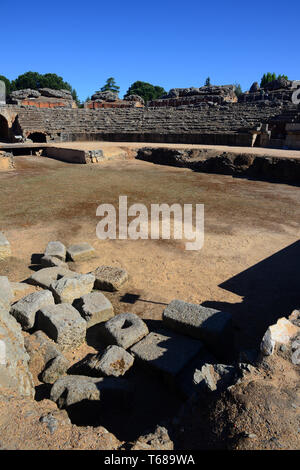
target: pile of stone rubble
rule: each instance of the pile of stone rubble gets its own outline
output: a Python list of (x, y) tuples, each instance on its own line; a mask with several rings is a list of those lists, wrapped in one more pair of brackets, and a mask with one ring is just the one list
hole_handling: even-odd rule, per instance
[[(51, 385), (50, 398), (61, 408), (67, 408), (75, 404), (91, 402), (107, 406), (126, 408), (134, 401), (134, 387), (130, 379), (136, 367), (141, 367), (160, 380), (185, 400), (193, 396), (200, 391), (205, 393), (224, 390), (243, 378), (245, 372), (253, 366), (236, 360), (234, 348), (234, 333), (231, 314), (178, 300), (174, 300), (163, 310), (162, 321), (157, 321), (155, 329), (135, 314), (127, 312), (115, 315), (112, 304), (102, 291), (116, 291), (125, 286), (129, 275), (124, 269), (110, 266), (100, 266), (93, 271), (85, 274), (77, 273), (69, 269), (68, 261), (81, 261), (93, 256), (95, 249), (86, 242), (66, 248), (60, 241), (49, 242), (41, 259), (39, 269), (26, 281), (42, 289), (27, 295), (13, 303), (15, 292), (20, 290), (25, 283), (10, 283), (6, 277), (0, 276), (0, 386), (15, 388), (23, 395), (33, 395), (33, 383), (28, 367), (29, 361), (34, 362), (38, 354), (43, 359), (40, 365), (39, 381)], [(292, 342), (292, 362), (298, 365), (300, 361), (300, 311), (294, 311), (289, 320), (281, 319), (267, 330), (261, 345), (261, 355), (272, 355), (277, 345), (281, 347)], [(67, 351), (74, 351), (86, 341), (87, 330), (94, 329), (101, 348), (96, 354), (90, 354), (72, 366), (66, 356)], [(10, 245), (1, 233), (0, 244), (0, 257), (11, 256)], [(21, 329), (28, 333), (22, 336)]]

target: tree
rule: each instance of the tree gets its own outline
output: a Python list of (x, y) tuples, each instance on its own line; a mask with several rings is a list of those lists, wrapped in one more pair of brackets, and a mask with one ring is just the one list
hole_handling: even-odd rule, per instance
[(18, 90), (29, 88), (31, 89), (48, 88), (59, 90), (62, 89), (66, 89), (72, 92), (72, 88), (70, 84), (64, 81), (63, 78), (53, 73), (40, 74), (37, 72), (30, 71), (18, 76), (12, 83), (13, 89)]
[(118, 93), (120, 89), (120, 87), (116, 85), (115, 79), (113, 77), (109, 77), (111, 78), (108, 78), (105, 84), (101, 89), (102, 92), (109, 91), (116, 93)]
[(205, 86), (211, 86), (211, 84), (210, 77), (207, 77), (205, 81)]
[(134, 94), (141, 96), (144, 99), (145, 103), (152, 100), (159, 99), (162, 95), (166, 93), (165, 89), (164, 88), (159, 86), (155, 86), (149, 83), (141, 81), (135, 81), (129, 88), (126, 93), (125, 97)]
[(11, 90), (11, 84), (10, 80), (6, 77), (2, 75), (0, 75), (0, 81), (3, 81), (5, 83), (6, 89), (6, 96), (8, 96), (10, 94)]
[(288, 80), (288, 77), (285, 75), (279, 74), (281, 75), (276, 76), (276, 75), (277, 74), (268, 72), (269, 73), (264, 74), (261, 80), (260, 87), (262, 88), (267, 84), (275, 80), (279, 80), (279, 79), (283, 78), (287, 80)]
[(239, 83), (235, 83), (235, 90), (234, 90), (237, 97), (238, 97), (243, 93), (242, 90), (241, 85)]

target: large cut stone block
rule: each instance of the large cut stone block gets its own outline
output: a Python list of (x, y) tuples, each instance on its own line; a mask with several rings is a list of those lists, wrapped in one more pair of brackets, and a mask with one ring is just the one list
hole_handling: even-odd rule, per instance
[(61, 350), (67, 350), (74, 349), (81, 345), (84, 342), (86, 333), (86, 322), (72, 305), (64, 303), (64, 304), (53, 305), (40, 309), (37, 320), (38, 328), (43, 331), (58, 344)]
[(74, 275), (74, 273), (68, 269), (63, 267), (50, 267), (48, 268), (43, 268), (36, 272), (30, 277), (28, 282), (32, 284), (37, 285), (43, 288), (50, 289), (51, 284), (55, 281), (63, 277), (70, 276)]
[(130, 313), (124, 313), (118, 315), (104, 323), (99, 333), (101, 337), (106, 344), (114, 344), (123, 348), (126, 349), (139, 341), (145, 336), (149, 333), (148, 328), (144, 321), (134, 314)]
[(132, 385), (126, 380), (112, 377), (110, 378), (96, 378), (84, 376), (68, 375), (57, 380), (52, 387), (50, 395), (50, 399), (56, 402), (59, 408), (65, 408), (85, 400), (89, 400), (105, 406), (110, 406), (112, 410), (116, 408), (117, 409), (123, 406), (127, 406), (132, 396)]
[(72, 373), (77, 374), (94, 377), (111, 376), (117, 377), (122, 376), (131, 368), (134, 362), (134, 357), (124, 349), (115, 345), (107, 347), (103, 353), (94, 354), (90, 354), (72, 367)]
[(100, 290), (109, 291), (117, 291), (128, 279), (128, 273), (124, 269), (116, 267), (108, 266), (99, 266), (93, 273), (95, 276), (95, 288)]
[(201, 341), (195, 339), (191, 339), (168, 330), (160, 330), (157, 332), (152, 332), (142, 340), (130, 348), (130, 351), (141, 364), (156, 372), (168, 381), (174, 379), (203, 348)]
[(0, 232), (0, 260), (2, 260), (6, 258), (11, 256), (11, 250), (9, 241), (8, 241), (3, 232)]
[(57, 344), (53, 341), (42, 331), (37, 331), (31, 335), (27, 336), (24, 341), (26, 349), (30, 357), (29, 368), (40, 374), (39, 379), (45, 383), (53, 383), (60, 377), (65, 374), (70, 365), (69, 361), (63, 356)]
[(169, 328), (182, 334), (190, 336), (202, 340), (206, 345), (214, 353), (221, 356), (228, 355), (229, 351), (233, 349), (233, 339), (232, 318), (230, 314), (226, 312), (222, 312), (217, 310), (199, 305), (189, 303), (179, 300), (174, 300), (164, 309), (163, 316), (163, 323)]
[(53, 241), (49, 242), (45, 250), (44, 256), (52, 256), (60, 259), (63, 261), (65, 261), (66, 257), (66, 247), (59, 241)]
[(76, 274), (71, 277), (64, 277), (58, 280), (53, 282), (50, 287), (57, 302), (68, 303), (72, 304), (74, 300), (79, 298), (86, 294), (90, 293), (92, 290), (94, 285), (95, 279), (94, 275), (90, 274)]
[(9, 309), (14, 296), (14, 293), (11, 284), (8, 279), (8, 278), (4, 276), (0, 276), (0, 303), (4, 308)]
[(16, 319), (21, 325), (24, 330), (30, 329), (34, 327), (36, 319), (36, 313), (42, 308), (48, 306), (54, 305), (54, 300), (53, 296), (51, 292), (47, 290), (29, 294), (14, 304), (11, 308), (10, 312)]
[(88, 243), (79, 243), (81, 244), (76, 244), (69, 247), (68, 248), (67, 252), (68, 258), (74, 262), (83, 260), (88, 259), (94, 255), (95, 253), (95, 249)]
[(83, 296), (79, 299), (75, 300), (74, 306), (80, 313), (82, 317), (86, 320), (88, 328), (98, 323), (104, 322), (108, 320), (114, 316), (114, 312), (113, 307), (109, 300), (100, 292), (92, 292)]

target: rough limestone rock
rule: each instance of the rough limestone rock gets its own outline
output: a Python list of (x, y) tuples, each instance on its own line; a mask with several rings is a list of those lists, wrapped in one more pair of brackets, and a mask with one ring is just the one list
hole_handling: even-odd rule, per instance
[(11, 256), (11, 250), (9, 241), (8, 241), (3, 232), (0, 232), (0, 261), (7, 258)]
[(95, 377), (112, 376), (116, 377), (123, 376), (132, 366), (134, 362), (134, 357), (121, 347), (113, 345), (114, 346), (108, 346), (103, 353), (93, 354), (89, 355), (84, 359), (71, 368), (73, 373)]
[(66, 247), (59, 241), (53, 241), (49, 242), (45, 250), (44, 256), (52, 256), (60, 259), (63, 261), (65, 261), (66, 257)]
[(211, 392), (214, 391), (223, 391), (235, 382), (238, 377), (236, 367), (231, 365), (215, 364), (204, 364), (200, 369), (196, 369), (194, 375), (194, 383), (203, 390)]
[(94, 101), (99, 100), (108, 102), (112, 102), (118, 100), (118, 93), (110, 91), (98, 91), (90, 98)]
[(143, 450), (147, 451), (152, 450), (156, 450), (154, 451), (161, 450), (165, 451), (168, 450), (174, 450), (174, 445), (169, 436), (168, 431), (165, 427), (157, 426), (154, 432), (139, 437), (137, 441), (136, 441), (131, 449), (132, 451), (139, 450)]
[(121, 347), (113, 345), (114, 346), (108, 346), (102, 353), (94, 354), (89, 354), (82, 360), (72, 366), (70, 373), (77, 375), (83, 375), (93, 377), (97, 377), (112, 376), (116, 377), (123, 376), (132, 366), (134, 362), (134, 357)]
[(65, 408), (85, 400), (97, 401), (105, 406), (107, 405), (112, 407), (112, 409), (117, 408), (121, 405), (127, 405), (132, 393), (132, 387), (125, 379), (109, 378), (96, 378), (84, 376), (68, 375), (57, 380), (52, 387), (50, 395), (50, 399), (57, 403), (59, 408)]
[(21, 325), (24, 330), (28, 330), (34, 327), (36, 320), (36, 313), (42, 308), (47, 306), (54, 305), (54, 300), (53, 296), (50, 291), (46, 290), (44, 291), (34, 292), (26, 296), (14, 304), (12, 306), (10, 312), (16, 319)]
[(189, 303), (179, 300), (174, 300), (164, 309), (163, 316), (163, 321), (166, 327), (178, 332), (201, 340), (214, 354), (226, 357), (232, 348), (233, 338), (232, 319), (229, 313), (219, 311), (199, 305)]
[(14, 296), (14, 293), (11, 284), (8, 279), (8, 278), (4, 276), (0, 276), (0, 306), (5, 307), (3, 308), (9, 309)]
[(48, 88), (40, 88), (39, 91), (42, 96), (53, 98), (59, 98), (64, 99), (71, 100), (73, 99), (70, 91), (65, 89), (57, 90), (52, 89)]
[(138, 102), (144, 105), (145, 103), (144, 99), (140, 96), (136, 94), (130, 94), (132, 95), (125, 96), (124, 99), (126, 101), (131, 101)]
[(74, 349), (81, 345), (84, 342), (86, 333), (86, 322), (72, 305), (64, 303), (63, 304), (53, 305), (41, 309), (38, 313), (37, 324), (39, 329), (43, 331), (52, 339), (57, 343), (62, 351), (67, 350)]
[(295, 309), (288, 318), (293, 324), (300, 327), (300, 309)]
[(95, 288), (100, 290), (109, 291), (117, 291), (128, 279), (128, 273), (124, 269), (116, 267), (108, 266), (103, 265), (97, 268), (93, 273), (95, 276)]
[(292, 323), (287, 319), (283, 317), (278, 320), (276, 324), (270, 326), (265, 333), (262, 339), (260, 347), (262, 354), (267, 356), (272, 355), (275, 349), (276, 343), (281, 344), (287, 345), (293, 337), (297, 336), (300, 332), (300, 328)]
[(83, 260), (88, 259), (94, 255), (95, 253), (95, 249), (88, 243), (81, 243), (79, 244), (73, 245), (69, 247), (68, 246), (67, 252), (68, 258), (74, 262)]
[(130, 313), (124, 313), (116, 316), (112, 318), (102, 325), (102, 327), (99, 331), (99, 335), (101, 335), (101, 339), (107, 344), (111, 344), (119, 346), (126, 349), (139, 341), (146, 336), (149, 332), (148, 328), (144, 321), (134, 314)]
[(59, 258), (55, 256), (50, 256), (46, 255), (48, 256), (43, 256), (41, 259), (41, 266), (46, 268), (49, 267), (62, 267), (68, 269), (68, 264)]
[(162, 329), (156, 332), (152, 332), (139, 342), (132, 347), (130, 351), (141, 365), (152, 370), (165, 379), (173, 383), (174, 379), (203, 348), (202, 342), (182, 336), (170, 331)]
[(51, 283), (50, 287), (57, 302), (68, 303), (72, 304), (74, 300), (79, 298), (86, 294), (90, 293), (93, 289), (95, 280), (95, 276), (91, 274), (78, 274), (74, 273), (73, 277), (64, 277), (58, 280)]
[(82, 317), (86, 320), (88, 328), (98, 323), (104, 322), (108, 320), (114, 316), (114, 310), (112, 305), (108, 299), (100, 292), (91, 292), (74, 301), (74, 307), (78, 310)]
[(113, 376), (117, 377), (122, 376), (131, 368), (134, 362), (134, 357), (130, 354), (124, 349), (118, 346), (113, 345), (107, 347), (100, 359), (99, 364), (99, 368), (104, 376)]
[(26, 350), (30, 357), (29, 366), (30, 370), (33, 370), (41, 375), (40, 379), (45, 383), (53, 383), (60, 377), (65, 374), (67, 370), (70, 366), (70, 362), (63, 356), (58, 346), (42, 331), (38, 331), (33, 334), (26, 337), (24, 342)]
[(29, 357), (24, 346), (24, 340), (21, 332), (21, 328), (15, 319), (11, 316), (7, 310), (0, 306), (0, 396), (1, 394), (1, 389), (10, 389), (14, 391), (19, 395), (33, 397), (34, 391), (32, 377), (28, 367)]
[(63, 267), (51, 267), (47, 268), (43, 268), (31, 275), (28, 282), (46, 289), (50, 289), (51, 284), (55, 281), (63, 277), (70, 276), (74, 275), (74, 273), (68, 269)]
[(21, 90), (17, 90), (10, 93), (10, 98), (15, 99), (38, 98), (42, 95), (41, 94), (39, 91), (31, 89), (23, 89)]

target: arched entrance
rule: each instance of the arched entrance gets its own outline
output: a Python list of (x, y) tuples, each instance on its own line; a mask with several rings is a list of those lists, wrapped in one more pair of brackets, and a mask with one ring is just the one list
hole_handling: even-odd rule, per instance
[(46, 135), (44, 133), (40, 132), (33, 132), (29, 134), (27, 138), (31, 140), (35, 143), (46, 143)]
[(9, 128), (7, 119), (4, 116), (0, 115), (0, 142), (9, 142)]

